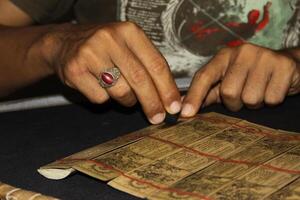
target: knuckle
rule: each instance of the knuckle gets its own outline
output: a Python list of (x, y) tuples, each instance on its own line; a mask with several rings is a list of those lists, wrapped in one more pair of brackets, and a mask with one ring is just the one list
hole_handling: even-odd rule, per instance
[(232, 88), (233, 87), (224, 86), (224, 84), (221, 84), (220, 95), (221, 93), (222, 98), (228, 99), (230, 100), (234, 100), (240, 97), (239, 96), (239, 95), (236, 89)]
[(149, 65), (149, 69), (156, 74), (160, 74), (166, 71), (166, 69), (168, 69), (167, 65), (165, 60), (159, 56), (155, 57), (154, 57)]
[(64, 67), (64, 72), (65, 76), (69, 78), (81, 76), (83, 74), (88, 72), (88, 69), (83, 65), (79, 65), (77, 62), (73, 61), (66, 65), (65, 69)]
[(277, 57), (277, 55), (273, 52), (271, 50), (265, 49), (262, 51), (261, 52), (261, 59), (264, 60), (268, 61)]
[(198, 70), (195, 75), (194, 78), (195, 79), (201, 81), (203, 83), (210, 83), (212, 79), (212, 77), (208, 71), (206, 70)]
[(127, 22), (122, 22), (122, 26), (123, 26), (125, 30), (132, 32), (136, 32), (141, 30), (141, 29), (136, 23), (129, 21), (125, 21)]
[(246, 44), (242, 44), (239, 48), (241, 52), (247, 52), (251, 50), (257, 49), (261, 48), (250, 43), (244, 43)]
[(143, 85), (147, 80), (147, 73), (140, 67), (135, 67), (135, 68), (130, 70), (130, 77), (133, 84), (138, 85), (136, 86)]
[(97, 93), (95, 94), (90, 98), (89, 99), (91, 103), (97, 104), (101, 104), (105, 102), (109, 99), (108, 95), (106, 95), (102, 93)]
[(128, 86), (121, 84), (118, 85), (118, 84), (114, 86), (114, 94), (115, 98), (122, 99), (126, 99), (130, 94), (130, 88)]
[(243, 69), (241, 68), (246, 69), (250, 69), (251, 67), (252, 66), (247, 63), (239, 61), (238, 61), (236, 62), (235, 62), (232, 64), (230, 69), (229, 69), (232, 73), (233, 69), (237, 70), (235, 69)]
[(101, 39), (104, 40), (109, 41), (113, 41), (114, 39), (114, 34), (115, 34), (113, 30), (114, 29), (108, 28), (110, 27), (104, 27), (106, 28), (102, 28), (98, 30), (95, 34), (96, 37)]
[(79, 51), (78, 53), (79, 57), (83, 57), (85, 58), (91, 56), (93, 52), (89, 44), (86, 44), (82, 45), (80, 48), (79, 46)]
[(243, 93), (241, 98), (242, 98), (243, 103), (250, 106), (256, 106), (260, 104), (260, 103), (264, 100), (259, 97), (259, 96), (248, 93)]
[(231, 47), (224, 47), (220, 49), (217, 54), (217, 55), (221, 56), (219, 55), (224, 55), (229, 53), (233, 50), (232, 49)]
[(296, 69), (297, 64), (296, 63), (293, 59), (282, 55), (279, 55), (278, 57), (280, 65), (276, 65), (279, 66), (277, 67), (284, 68), (285, 72), (291, 74), (289, 73), (293, 73)]
[(269, 94), (268, 95), (267, 94), (265, 98), (265, 102), (267, 105), (274, 106), (280, 104), (284, 101), (284, 96), (281, 96), (273, 94)]

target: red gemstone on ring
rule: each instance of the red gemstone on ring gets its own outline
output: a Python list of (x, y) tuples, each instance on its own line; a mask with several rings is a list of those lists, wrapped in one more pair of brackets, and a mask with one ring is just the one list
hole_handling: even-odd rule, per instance
[(103, 73), (102, 73), (101, 77), (102, 81), (108, 85), (111, 85), (114, 81), (114, 77), (109, 73), (105, 72)]

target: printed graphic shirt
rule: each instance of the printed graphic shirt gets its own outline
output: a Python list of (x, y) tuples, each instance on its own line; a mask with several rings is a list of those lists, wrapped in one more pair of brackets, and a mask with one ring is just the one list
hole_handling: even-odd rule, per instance
[(75, 20), (79, 23), (86, 23), (93, 22), (102, 23), (119, 20), (124, 21), (132, 21), (140, 25), (167, 59), (176, 77), (183, 77), (192, 76), (197, 69), (202, 66), (223, 47), (235, 47), (245, 43), (251, 43), (273, 49), (280, 49), (300, 46), (300, 0), (118, 0), (63, 0), (42, 1), (38, 0), (10, 0), (30, 15), (38, 24), (55, 23), (66, 21)]

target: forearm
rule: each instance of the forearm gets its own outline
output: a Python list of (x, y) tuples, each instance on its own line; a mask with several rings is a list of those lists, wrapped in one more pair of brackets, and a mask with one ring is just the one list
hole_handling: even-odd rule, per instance
[(51, 28), (51, 26), (30, 27), (20, 28), (13, 28), (4, 26), (0, 26), (0, 96), (5, 96), (19, 88), (26, 86), (54, 73), (42, 57), (40, 49), (35, 45)]

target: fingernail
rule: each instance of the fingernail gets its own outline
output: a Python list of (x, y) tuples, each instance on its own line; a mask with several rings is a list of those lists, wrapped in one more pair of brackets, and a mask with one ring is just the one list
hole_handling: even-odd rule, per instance
[(194, 113), (194, 109), (192, 105), (190, 104), (186, 104), (183, 106), (182, 113), (181, 111), (182, 116), (187, 117), (191, 117)]
[(181, 103), (177, 101), (175, 101), (171, 103), (170, 108), (170, 114), (178, 114), (176, 113), (180, 112), (181, 108)]
[(158, 124), (163, 122), (165, 117), (165, 113), (160, 113), (155, 115), (150, 119), (150, 122), (153, 124)]

